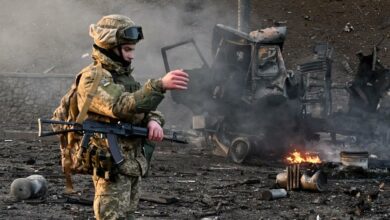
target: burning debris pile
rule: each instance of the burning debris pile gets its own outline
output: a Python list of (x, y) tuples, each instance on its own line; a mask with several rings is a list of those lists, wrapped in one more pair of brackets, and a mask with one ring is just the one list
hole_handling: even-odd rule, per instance
[(282, 198), (288, 195), (287, 191), (296, 190), (304, 190), (316, 192), (322, 192), (327, 190), (327, 175), (322, 171), (321, 166), (322, 162), (318, 154), (316, 154), (309, 152), (302, 153), (294, 150), (291, 154), (284, 159), (287, 165), (286, 169), (282, 172), (276, 175), (276, 186), (279, 189), (273, 189), (266, 191), (262, 193), (262, 199), (267, 200)]
[[(356, 152), (344, 151), (340, 152), (340, 157), (339, 162), (332, 162), (321, 160), (319, 153), (307, 152), (302, 152), (295, 150), (283, 160), (286, 165), (286, 169), (282, 172), (277, 174), (274, 187), (273, 189), (263, 191), (261, 195), (263, 200), (271, 200), (285, 198), (292, 192), (298, 193), (301, 191), (322, 193), (326, 194), (335, 190), (334, 185), (330, 186), (328, 180), (333, 181), (337, 180), (342, 181), (348, 181), (355, 180), (357, 184), (361, 178), (373, 178), (379, 182), (380, 180), (385, 181), (388, 179), (390, 170), (390, 163), (378, 166), (378, 161), (374, 159), (369, 160), (369, 152)], [(342, 191), (346, 194), (356, 198), (356, 201), (348, 213), (359, 216), (363, 215), (364, 212), (368, 212), (378, 198), (382, 196), (386, 197), (388, 195), (383, 190), (385, 183), (381, 182), (378, 189), (366, 191), (357, 188), (352, 182), (352, 186)]]
[(307, 163), (315, 163), (313, 164), (321, 163), (321, 160), (318, 154), (316, 153), (306, 152), (301, 154), (301, 153), (295, 150), (294, 151), (290, 156), (289, 156), (285, 159), (291, 164), (298, 164), (306, 162)]

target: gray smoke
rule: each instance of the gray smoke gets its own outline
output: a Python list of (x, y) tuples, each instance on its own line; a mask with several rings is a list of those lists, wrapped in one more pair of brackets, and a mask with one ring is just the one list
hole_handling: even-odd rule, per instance
[(96, 23), (101, 16), (109, 14), (123, 14), (129, 16), (138, 24), (143, 26), (145, 38), (137, 47), (136, 59), (134, 63), (136, 70), (135, 75), (144, 78), (151, 76), (161, 76), (164, 72), (160, 51), (161, 47), (189, 38), (195, 38), (205, 54), (209, 56), (208, 50), (211, 39), (212, 27), (217, 23), (231, 23), (235, 21), (234, 9), (226, 0), (214, 1), (201, 1), (197, 0), (179, 1), (129, 1), (121, 0), (117, 1), (67, 0), (41, 0), (27, 1), (17, 0), (13, 1), (2, 2), (0, 12), (3, 18), (0, 22), (0, 35), (2, 51), (0, 58), (3, 72), (43, 72), (49, 68), (55, 66), (51, 73), (62, 73), (75, 74), (84, 66), (90, 62), (90, 58), (84, 54), (90, 53), (92, 40), (88, 35), (88, 28), (91, 23)]
[[(236, 19), (235, 1), (221, 0), (216, 1), (206, 0), (193, 0), (179, 1), (169, 0), (159, 1), (121, 0), (115, 1), (103, 0), (99, 1), (89, 0), (41, 0), (27, 1), (19, 0), (11, 1), (1, 0), (0, 39), (1, 48), (0, 61), (2, 72), (14, 72), (37, 73), (49, 72), (49, 74), (77, 74), (80, 70), (91, 62), (90, 54), (92, 46), (92, 39), (88, 36), (89, 25), (98, 21), (102, 16), (110, 14), (121, 14), (129, 16), (132, 20), (143, 27), (145, 39), (138, 44), (136, 50), (136, 58), (133, 64), (135, 68), (134, 75), (138, 81), (143, 82), (150, 78), (157, 78), (163, 76), (165, 72), (160, 49), (165, 46), (192, 38), (196, 40), (206, 58), (211, 62), (210, 47), (213, 26), (218, 23), (228, 24), (234, 26)], [(183, 107), (174, 107), (176, 116), (172, 117), (172, 103), (168, 95), (161, 108), (167, 117), (168, 124), (174, 124), (185, 119), (185, 127), (189, 126), (188, 110)], [(184, 50), (179, 54), (170, 55), (170, 59), (179, 63), (174, 67), (189, 68), (194, 66), (180, 66), (180, 61), (176, 57), (194, 57)], [(187, 59), (187, 64), (191, 64)]]

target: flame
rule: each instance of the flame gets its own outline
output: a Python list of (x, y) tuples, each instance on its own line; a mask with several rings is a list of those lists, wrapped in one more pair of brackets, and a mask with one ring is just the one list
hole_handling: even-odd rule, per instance
[(294, 151), (294, 152), (290, 154), (292, 155), (286, 158), (287, 160), (290, 164), (294, 164), (306, 162), (311, 163), (321, 163), (321, 161), (318, 155), (313, 155), (309, 153), (305, 153), (304, 155), (301, 155), (301, 153), (295, 150)]

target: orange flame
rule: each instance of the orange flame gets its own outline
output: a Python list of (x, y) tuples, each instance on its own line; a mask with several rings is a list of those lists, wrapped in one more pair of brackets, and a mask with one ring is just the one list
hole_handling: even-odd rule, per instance
[(305, 153), (305, 155), (301, 155), (301, 153), (295, 150), (294, 151), (294, 152), (290, 154), (292, 155), (286, 158), (287, 160), (290, 164), (294, 164), (306, 162), (311, 163), (321, 163), (321, 161), (318, 155), (313, 155), (309, 153)]

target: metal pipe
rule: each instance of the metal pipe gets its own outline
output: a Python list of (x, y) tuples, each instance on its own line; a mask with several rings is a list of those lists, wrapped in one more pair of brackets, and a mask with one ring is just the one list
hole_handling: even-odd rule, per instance
[(251, 0), (238, 0), (238, 18), (237, 29), (243, 32), (248, 33), (250, 29), (250, 18), (251, 4)]
[(271, 190), (263, 191), (261, 194), (261, 198), (264, 200), (272, 200), (276, 199), (283, 198), (287, 197), (287, 191), (284, 189), (269, 189)]
[(303, 174), (300, 180), (301, 188), (305, 190), (317, 191), (319, 192), (326, 191), (327, 189), (327, 177), (325, 173), (324, 173), (320, 170), (319, 170), (312, 176), (311, 177), (306, 174)]

